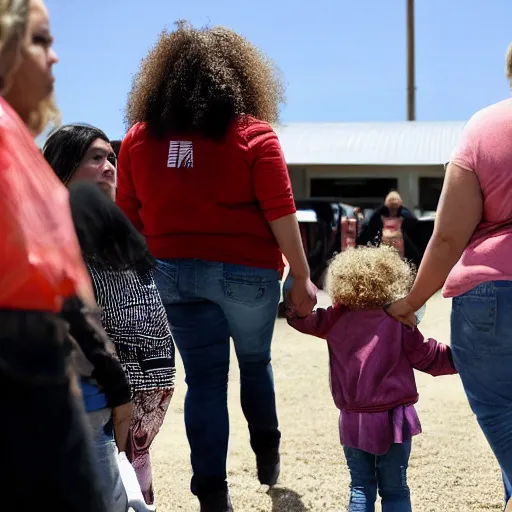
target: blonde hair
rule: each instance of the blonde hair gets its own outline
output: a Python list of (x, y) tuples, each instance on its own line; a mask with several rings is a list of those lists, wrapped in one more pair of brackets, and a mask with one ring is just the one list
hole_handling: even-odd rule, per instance
[(392, 201), (396, 201), (402, 203), (402, 199), (400, 195), (397, 191), (392, 191), (388, 193), (385, 199), (384, 204), (387, 205)]
[[(47, 128), (57, 128), (61, 122), (61, 114), (57, 106), (54, 95), (52, 94), (42, 100), (35, 109), (30, 112), (27, 119), (24, 119), (29, 130), (35, 138), (38, 136)], [(17, 2), (21, 0), (13, 0)]]
[(510, 83), (512, 89), (512, 43), (511, 43), (508, 48), (506, 56), (506, 69), (505, 67), (506, 72), (506, 76)]
[[(4, 51), (9, 44), (17, 43), (18, 49), (23, 39), (27, 25), (29, 6), (29, 0), (0, 0), (0, 59), (6, 59)], [(0, 76), (0, 92), (3, 92), (7, 81), (6, 76)], [(4, 64), (2, 72), (6, 74), (14, 70), (8, 69)], [(14, 61), (11, 63), (14, 65)]]
[(29, 0), (0, 0), (0, 51), (2, 50), (4, 45), (14, 37), (21, 39), (25, 33), (27, 22), (29, 6)]
[(39, 136), (50, 124), (53, 128), (57, 128), (60, 124), (61, 120), (61, 114), (56, 104), (54, 96), (53, 94), (39, 103), (38, 107), (33, 111), (31, 112), (26, 124), (31, 133), (35, 137)]
[(353, 310), (379, 309), (407, 295), (414, 280), (414, 272), (412, 267), (400, 257), (399, 253), (394, 248), (384, 245), (378, 247), (370, 247), (350, 248), (339, 254), (333, 259), (328, 269), (327, 282), (327, 290), (335, 306), (344, 306)]

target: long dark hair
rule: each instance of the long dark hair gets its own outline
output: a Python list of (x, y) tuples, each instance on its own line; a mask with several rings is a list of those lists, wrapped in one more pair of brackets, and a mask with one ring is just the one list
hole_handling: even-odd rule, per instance
[(47, 139), (43, 148), (43, 154), (46, 159), (57, 175), (62, 182), (67, 185), (82, 162), (90, 146), (95, 140), (100, 139), (110, 144), (109, 138), (103, 131), (93, 126), (85, 124), (68, 124), (60, 127), (52, 132)]
[(83, 253), (87, 261), (115, 270), (124, 270), (129, 269), (148, 270), (154, 266), (155, 261), (149, 253), (144, 239), (120, 209), (96, 185), (86, 182), (77, 182), (69, 186), (70, 202), (73, 220), (78, 239)]
[(138, 122), (146, 122), (153, 137), (163, 137), (167, 132), (194, 133), (217, 140), (222, 139), (233, 120), (239, 116), (250, 116), (273, 124), (278, 121), (280, 104), (284, 102), (284, 89), (279, 71), (274, 63), (243, 37), (232, 31), (222, 27), (196, 29), (184, 22), (178, 22), (176, 31), (171, 32), (163, 31), (154, 47), (143, 61), (139, 71), (134, 80), (126, 111), (127, 128)]
[[(154, 267), (155, 261), (147, 249), (146, 241), (120, 209), (93, 183), (82, 182), (69, 185), (70, 203), (77, 236), (85, 259), (98, 265), (116, 270), (135, 269), (143, 271)], [(81, 125), (68, 125), (60, 128), (50, 135), (43, 148), (43, 154), (63, 183), (68, 184), (81, 163), (91, 144), (98, 138), (110, 142), (104, 132), (92, 126), (80, 124)]]

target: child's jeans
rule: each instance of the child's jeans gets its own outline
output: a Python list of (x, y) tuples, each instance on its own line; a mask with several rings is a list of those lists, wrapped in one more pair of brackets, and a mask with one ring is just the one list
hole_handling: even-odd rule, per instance
[(407, 483), (407, 470), (411, 449), (411, 441), (400, 444), (393, 444), (390, 449), (385, 455), (377, 456), (355, 448), (343, 447), (351, 477), (351, 490), (349, 512), (374, 512), (378, 489), (382, 502), (382, 512), (411, 512), (410, 492)]
[(127, 497), (120, 474), (117, 457), (117, 447), (114, 438), (114, 434), (111, 409), (105, 408), (100, 410), (87, 413), (88, 418), (91, 429), (95, 467), (104, 496), (108, 504), (108, 508), (109, 512), (126, 512), (128, 505)]

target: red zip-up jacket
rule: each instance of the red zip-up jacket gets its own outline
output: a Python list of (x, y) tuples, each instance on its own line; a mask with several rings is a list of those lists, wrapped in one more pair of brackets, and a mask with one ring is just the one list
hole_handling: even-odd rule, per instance
[(146, 124), (140, 122), (131, 128), (122, 143), (118, 162), (119, 174), (117, 204), (146, 238), (150, 252), (158, 259), (188, 258), (230, 263), (278, 270), (283, 268), (282, 255), (268, 223), (296, 212), (287, 166), (277, 135), (269, 124), (244, 115), (233, 122), (222, 143), (196, 135), (171, 133), (161, 139), (152, 138)]

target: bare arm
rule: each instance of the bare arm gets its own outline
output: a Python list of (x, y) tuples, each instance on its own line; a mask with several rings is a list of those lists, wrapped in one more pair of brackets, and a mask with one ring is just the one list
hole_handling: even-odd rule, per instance
[(289, 293), (289, 303), (299, 315), (304, 316), (311, 313), (316, 303), (316, 288), (310, 280), (310, 271), (303, 248), (292, 190), (286, 162), (277, 136), (271, 127), (267, 123), (255, 122), (248, 127), (245, 134), (248, 146), (248, 153), (250, 157), (254, 190), (261, 209), (273, 233), (279, 247), (290, 264), (290, 272), (294, 280)]
[(289, 263), (291, 275), (295, 280), (308, 279), (310, 275), (310, 269), (304, 251), (297, 218), (295, 214), (291, 214), (269, 222), (272, 231), (281, 250)]
[(483, 200), (477, 175), (450, 162), (447, 169), (438, 209), (433, 235), (428, 245), (415, 282), (407, 299), (413, 310), (417, 310), (426, 303), (428, 299), (442, 287), (449, 273), (461, 256), (482, 218)]

